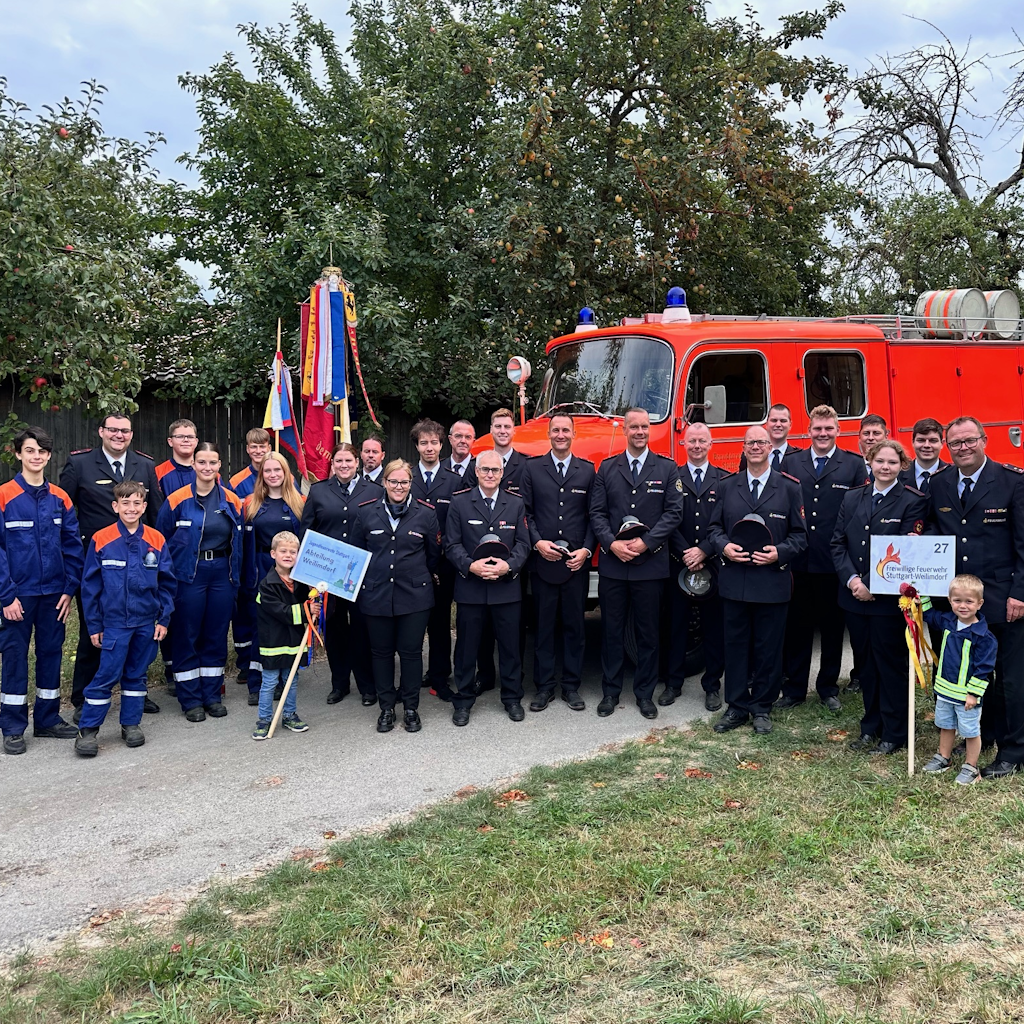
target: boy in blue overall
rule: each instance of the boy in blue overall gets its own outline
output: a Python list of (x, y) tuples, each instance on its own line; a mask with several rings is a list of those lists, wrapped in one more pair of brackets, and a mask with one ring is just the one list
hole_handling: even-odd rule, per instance
[(13, 447), (21, 469), (14, 478), (0, 487), (0, 653), (3, 659), (0, 680), (0, 725), (5, 753), (15, 755), (26, 752), (25, 733), (28, 723), (29, 645), (35, 633), (36, 683), (33, 736), (71, 739), (77, 734), (74, 726), (60, 718), (60, 671), (66, 619), (82, 574), (83, 554), (76, 513), (68, 493), (46, 481), (43, 473), (52, 456), (53, 440), (39, 427), (28, 427), (15, 435)]
[(162, 533), (140, 522), (147, 506), (145, 486), (133, 480), (115, 485), (113, 507), (119, 521), (97, 532), (89, 544), (82, 583), (82, 601), (86, 628), (92, 644), (101, 650), (98, 672), (84, 691), (84, 704), (74, 749), (79, 756), (94, 757), (98, 752), (98, 730), (107, 715), (113, 686), (121, 685), (120, 718), (122, 737), (128, 747), (139, 747), (146, 741), (140, 725), (144, 706), (148, 668), (156, 655), (158, 642), (165, 637), (173, 608), (176, 586), (172, 560)]
[(965, 574), (954, 577), (948, 592), (952, 613), (933, 609), (927, 596), (921, 600), (924, 619), (929, 625), (943, 631), (934, 685), (936, 703), (935, 724), (941, 730), (938, 751), (922, 770), (928, 773), (942, 773), (950, 767), (956, 731), (965, 739), (966, 750), (965, 761), (955, 781), (960, 785), (971, 785), (979, 780), (978, 759), (981, 749), (980, 726), (981, 702), (995, 667), (997, 642), (979, 611), (984, 602), (984, 584), (976, 576)]

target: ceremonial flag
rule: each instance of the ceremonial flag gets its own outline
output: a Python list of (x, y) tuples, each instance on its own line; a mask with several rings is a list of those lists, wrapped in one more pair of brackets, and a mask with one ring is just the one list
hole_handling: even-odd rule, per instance
[[(331, 471), (330, 454), (335, 442), (334, 411), (331, 405), (313, 405), (311, 391), (305, 395), (302, 443), (309, 475), (317, 480), (327, 479)], [(316, 325), (311, 310), (312, 303), (302, 303), (300, 311), (301, 337), (305, 339), (303, 364), (311, 367), (311, 352), (315, 339), (315, 332), (309, 332), (310, 324)]]
[(300, 477), (306, 478), (307, 468), (303, 451), (293, 418), (291, 374), (284, 363), (282, 354), (279, 350), (275, 355), (272, 383), (265, 416), (264, 428), (272, 430), (276, 433), (280, 442), (294, 458)]
[(346, 376), (346, 341), (344, 296), (341, 291), (330, 292), (330, 323), (332, 352), (330, 386), (331, 401), (337, 403), (347, 399)]

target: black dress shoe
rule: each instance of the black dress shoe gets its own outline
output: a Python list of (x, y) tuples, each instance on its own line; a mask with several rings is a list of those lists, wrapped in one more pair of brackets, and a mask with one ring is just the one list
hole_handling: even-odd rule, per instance
[(904, 745), (891, 742), (892, 741), (881, 741), (867, 752), (871, 754), (892, 755), (902, 748)]
[(576, 690), (563, 692), (561, 699), (566, 702), (571, 710), (578, 711), (585, 710), (585, 703)]
[(649, 699), (637, 699), (637, 705), (642, 716), (647, 719), (655, 719), (658, 715), (658, 711), (657, 707), (653, 701)]
[(327, 705), (332, 705), (340, 702), (347, 696), (349, 691), (344, 691), (336, 689), (332, 689), (326, 700)]
[(422, 726), (420, 718), (416, 710), (405, 710), (403, 722), (404, 729), (408, 732), (417, 732), (421, 730)]
[(509, 719), (515, 722), (523, 721), (525, 717), (525, 712), (520, 702), (514, 702), (507, 705), (506, 709)]
[(217, 718), (224, 717), (228, 714), (228, 710), (224, 704), (219, 702), (215, 702), (210, 705), (205, 705), (204, 708), (207, 714), (211, 717)]
[(869, 751), (876, 746), (878, 739), (875, 735), (862, 734), (859, 738), (851, 742), (847, 745), (847, 749), (854, 751)]
[(730, 710), (725, 712), (713, 728), (714, 732), (722, 733), (730, 731), (743, 726), (748, 721), (748, 714), (737, 712)]
[(394, 728), (395, 722), (395, 713), (392, 708), (381, 711), (377, 722), (376, 731), (380, 733), (390, 732)]
[(603, 697), (599, 703), (597, 709), (598, 716), (603, 717), (611, 716), (616, 709), (618, 701), (617, 698)]
[(470, 710), (465, 708), (457, 708), (453, 710), (452, 720), (453, 724), (460, 727), (468, 725), (470, 718)]
[(145, 737), (142, 728), (138, 725), (121, 726), (121, 731), (122, 737), (127, 747), (132, 748), (140, 747), (145, 744)]
[(755, 733), (761, 735), (767, 735), (773, 730), (773, 724), (769, 716), (765, 715), (755, 715), (753, 719), (753, 728)]
[(1020, 771), (1020, 765), (1016, 763), (1005, 760), (996, 760), (980, 770), (981, 778), (992, 779), (1005, 778)]
[(784, 711), (804, 704), (806, 699), (787, 696), (783, 696), (773, 704), (773, 710), (778, 711)]
[(205, 721), (206, 719), (206, 714), (202, 706), (189, 709), (184, 716), (187, 721), (195, 723)]
[(722, 699), (720, 689), (713, 689), (705, 692), (705, 697), (704, 701), (706, 710), (713, 712), (719, 710), (722, 706)]
[(144, 706), (143, 710), (145, 714), (154, 714), (160, 712), (160, 706), (148, 697), (144, 698)]
[(851, 677), (849, 682), (845, 688), (845, 692), (852, 693), (858, 693), (862, 691), (860, 680), (855, 677)]
[(553, 691), (543, 691), (536, 694), (529, 706), (531, 712), (539, 712), (545, 710), (553, 698)]
[(11, 734), (3, 736), (3, 747), (6, 754), (16, 755), (25, 753), (27, 748), (23, 734)]
[(33, 728), (33, 737), (44, 738), (73, 739), (78, 736), (78, 730), (72, 725), (60, 719), (54, 725), (44, 728)]
[(671, 706), (680, 695), (681, 690), (667, 686), (658, 700), (658, 706)]
[(373, 706), (377, 704), (377, 698), (378, 697), (364, 694), (361, 697), (361, 702), (362, 706), (367, 707)]
[(842, 709), (842, 705), (837, 696), (832, 696), (821, 699), (822, 705), (828, 710), (834, 713), (839, 713)]

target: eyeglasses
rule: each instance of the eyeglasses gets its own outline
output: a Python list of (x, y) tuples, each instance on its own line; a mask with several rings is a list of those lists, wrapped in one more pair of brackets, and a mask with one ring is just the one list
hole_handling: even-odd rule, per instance
[(116, 428), (102, 427), (103, 430), (113, 435), (123, 435), (127, 436), (132, 434), (133, 432), (132, 428)]
[(197, 441), (198, 439), (196, 435), (182, 435), (171, 435), (171, 440), (184, 441)]
[(980, 436), (970, 437), (954, 441), (947, 440), (947, 447), (951, 450), (959, 450), (963, 448), (974, 449), (984, 438)]
[(395, 488), (406, 488), (411, 486), (411, 481), (392, 478), (386, 478), (385, 483)]
[(477, 474), (497, 474), (502, 472), (502, 467), (483, 467), (477, 466)]
[(767, 440), (759, 440), (755, 441), (744, 441), (744, 447), (749, 448), (763, 448), (770, 447), (771, 442)]

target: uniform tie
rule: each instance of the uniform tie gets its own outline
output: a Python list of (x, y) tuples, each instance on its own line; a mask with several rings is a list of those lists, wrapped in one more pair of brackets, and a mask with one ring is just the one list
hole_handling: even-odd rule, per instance
[(123, 481), (123, 470), (120, 461), (115, 461), (113, 464), (113, 476), (115, 483), (119, 483)]
[(961, 495), (961, 501), (962, 507), (966, 507), (967, 502), (971, 493), (973, 482), (970, 478), (965, 478), (963, 482), (963, 489)]
[(565, 476), (565, 467), (563, 462), (558, 462), (558, 472), (560, 480), (564, 482)]
[(820, 456), (815, 458), (816, 466), (816, 476), (820, 476), (828, 460), (828, 456)]
[(921, 474), (920, 488), (924, 493), (928, 493), (930, 488), (929, 479), (930, 481), (931, 472), (927, 471), (923, 471)]
[(702, 469), (694, 469), (694, 480), (696, 489), (699, 493), (701, 487), (702, 481)]
[(760, 482), (758, 479), (754, 479), (751, 484), (751, 492), (754, 503), (758, 500), (758, 494), (760, 486)]
[(876, 492), (873, 496), (873, 509), (877, 509), (885, 496), (881, 493)]
[(638, 482), (639, 472), (639, 459), (632, 459), (632, 480), (635, 485)]
[(453, 467), (454, 471), (457, 472), (460, 477), (463, 475), (464, 467), (462, 464), (454, 464)]
[(425, 485), (427, 490), (429, 490), (432, 481), (433, 473), (432, 471), (429, 471), (424, 474)]
[(494, 511), (495, 499), (493, 498), (487, 499), (487, 503), (489, 511), (492, 512)]
[(782, 455), (779, 449), (774, 449), (772, 455), (772, 463), (771, 468), (775, 471), (779, 471), (781, 466)]

